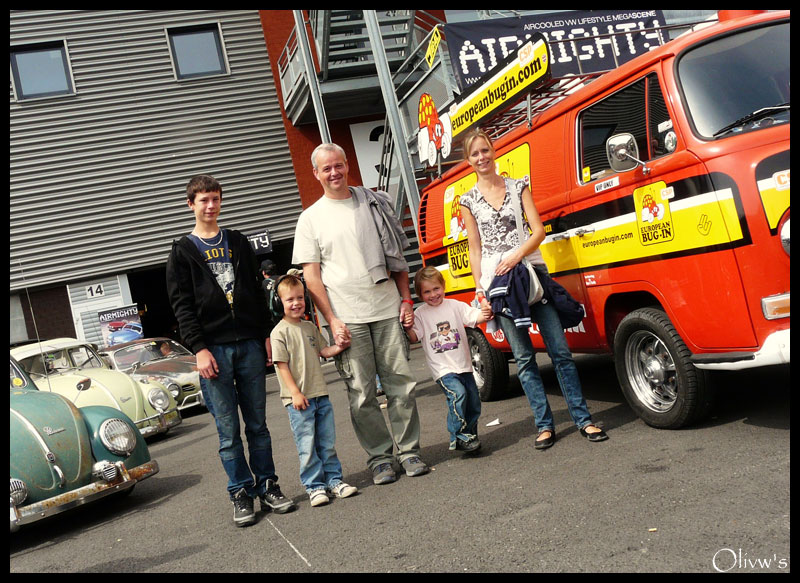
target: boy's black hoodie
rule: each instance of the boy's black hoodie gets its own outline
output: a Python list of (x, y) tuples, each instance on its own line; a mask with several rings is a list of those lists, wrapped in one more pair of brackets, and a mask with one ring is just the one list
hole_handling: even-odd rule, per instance
[(235, 279), (232, 308), (196, 246), (187, 235), (174, 242), (166, 267), (167, 289), (171, 305), (179, 325), (179, 333), (186, 346), (194, 353), (209, 346), (246, 339), (264, 340), (271, 333), (272, 327), (260, 282), (262, 278), (252, 249), (246, 237), (237, 231), (227, 229), (229, 246), (231, 253)]

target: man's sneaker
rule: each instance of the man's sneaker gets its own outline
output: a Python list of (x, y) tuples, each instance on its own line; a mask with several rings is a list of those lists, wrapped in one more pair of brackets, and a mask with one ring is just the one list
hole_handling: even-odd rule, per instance
[(325, 492), (326, 491), (322, 489), (310, 491), (309, 495), (310, 503), (312, 507), (320, 506), (328, 503), (329, 499)]
[(396, 475), (391, 464), (392, 463), (381, 463), (372, 469), (373, 477), (373, 483), (377, 485), (389, 484), (396, 481)]
[(428, 473), (429, 469), (425, 463), (421, 461), (419, 457), (414, 456), (404, 460), (401, 464), (405, 470), (407, 476), (413, 477), (422, 475)]
[(234, 523), (239, 527), (247, 526), (253, 524), (256, 519), (254, 509), (254, 500), (247, 494), (246, 489), (242, 488), (235, 493), (232, 502), (234, 506)]
[(456, 448), (457, 450), (462, 451), (466, 453), (475, 453), (481, 448), (481, 444), (478, 438), (474, 438), (468, 441), (465, 441), (459, 438), (457, 439)]
[(333, 495), (338, 498), (346, 498), (351, 496), (357, 493), (358, 489), (354, 486), (349, 485), (343, 482), (340, 482), (330, 490)]
[(260, 502), (262, 510), (266, 510), (271, 509), (279, 514), (288, 512), (295, 509), (295, 505), (293, 501), (283, 495), (276, 481), (272, 480), (267, 480), (267, 488), (265, 493), (259, 495)]

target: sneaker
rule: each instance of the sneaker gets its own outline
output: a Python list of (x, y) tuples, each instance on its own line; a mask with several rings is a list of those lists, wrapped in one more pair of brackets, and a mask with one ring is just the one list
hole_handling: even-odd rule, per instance
[(256, 519), (254, 509), (254, 500), (249, 496), (244, 488), (242, 488), (234, 494), (232, 501), (234, 508), (234, 523), (239, 527), (247, 526), (253, 524)]
[(346, 498), (351, 496), (357, 493), (359, 490), (355, 487), (343, 482), (340, 482), (330, 490), (333, 495), (338, 498)]
[(309, 492), (309, 497), (311, 506), (314, 507), (324, 505), (328, 503), (329, 499), (324, 490), (320, 489)]
[(396, 481), (396, 475), (391, 464), (387, 462), (379, 465), (372, 469), (373, 477), (373, 484), (380, 485), (387, 484)]
[(474, 438), (468, 441), (465, 441), (459, 438), (458, 437), (456, 444), (456, 450), (462, 451), (466, 453), (475, 453), (481, 448), (481, 444), (478, 438)]
[(262, 510), (266, 511), (270, 509), (280, 514), (294, 510), (296, 506), (292, 500), (284, 496), (275, 480), (267, 480), (267, 488), (265, 493), (259, 495), (260, 502)]
[(407, 476), (413, 477), (423, 475), (428, 473), (429, 469), (425, 463), (421, 461), (419, 457), (414, 456), (404, 460), (401, 464), (405, 470)]

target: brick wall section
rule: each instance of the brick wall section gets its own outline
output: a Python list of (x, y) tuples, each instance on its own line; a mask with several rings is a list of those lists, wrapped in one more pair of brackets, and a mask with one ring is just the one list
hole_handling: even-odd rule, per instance
[[(311, 153), (321, 140), (316, 124), (311, 124), (298, 127), (293, 126), (287, 116), (284, 108), (278, 66), (278, 61), (284, 49), (295, 24), (292, 10), (260, 10), (259, 12), (272, 71), (280, 103), (284, 126), (296, 176), (302, 207), (307, 208), (322, 195), (322, 189), (312, 172), (310, 157)], [(363, 184), (349, 127), (349, 125), (384, 118), (384, 116), (362, 116), (339, 120), (328, 120), (331, 139), (346, 151), (349, 168), (349, 184), (355, 185)], [(428, 10), (436, 17), (444, 19), (444, 10)], [(318, 71), (319, 67), (316, 51), (312, 49), (312, 56)], [(309, 39), (313, 39), (311, 28), (306, 26)], [(304, 15), (308, 19), (308, 11), (304, 11)]]
[(36, 339), (36, 327), (38, 327), (39, 338), (43, 340), (61, 337), (76, 337), (75, 327), (72, 318), (71, 309), (68, 297), (67, 287), (57, 287), (30, 292), (30, 303), (32, 304), (36, 320), (35, 328), (31, 314), (31, 307), (28, 302), (28, 295), (24, 292), (20, 295), (28, 338)]

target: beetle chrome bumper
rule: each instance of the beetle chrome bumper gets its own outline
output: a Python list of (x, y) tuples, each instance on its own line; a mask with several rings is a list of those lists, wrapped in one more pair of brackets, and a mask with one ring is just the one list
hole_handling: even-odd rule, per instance
[[(136, 421), (135, 424), (141, 434), (145, 437), (162, 433), (175, 426), (179, 425), (182, 421), (177, 408), (168, 411), (159, 413), (150, 417)], [(157, 421), (155, 424), (151, 423), (155, 420)]]
[(21, 525), (28, 524), (104, 497), (131, 488), (138, 482), (157, 473), (159, 469), (158, 463), (154, 459), (146, 463), (129, 470), (125, 468), (123, 462), (117, 462), (118, 473), (115, 479), (111, 481), (99, 480), (75, 490), (25, 506), (10, 506), (10, 532), (16, 532)]

